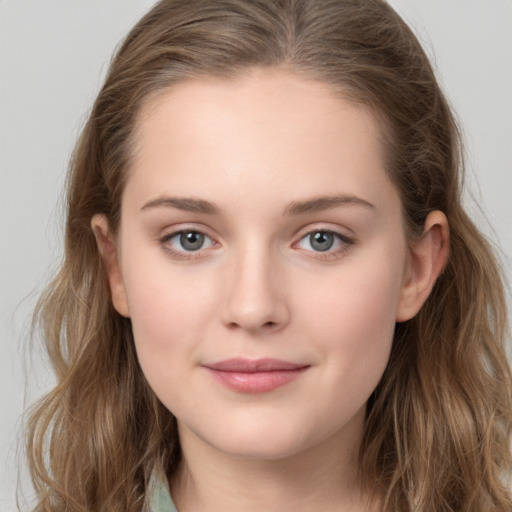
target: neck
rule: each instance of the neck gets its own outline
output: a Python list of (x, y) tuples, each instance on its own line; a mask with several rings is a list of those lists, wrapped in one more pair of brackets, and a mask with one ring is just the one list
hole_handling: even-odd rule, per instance
[(231, 512), (243, 510), (249, 512), (292, 510), (334, 512), (350, 511), (354, 512), (371, 511), (367, 497), (362, 494), (358, 478), (358, 451), (360, 443), (360, 435), (347, 437), (346, 431), (340, 440), (338, 435), (320, 444), (289, 456), (272, 459), (241, 458), (224, 453), (193, 436), (183, 426), (180, 430), (183, 458), (177, 473), (171, 480), (171, 493), (180, 512)]

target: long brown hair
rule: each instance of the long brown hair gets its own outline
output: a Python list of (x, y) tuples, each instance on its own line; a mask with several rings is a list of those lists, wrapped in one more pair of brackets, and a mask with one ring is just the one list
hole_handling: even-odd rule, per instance
[(512, 501), (507, 486), (511, 468), (510, 444), (512, 423), (511, 374), (504, 349), (507, 332), (506, 306), (499, 268), (489, 245), (461, 206), (462, 166), (460, 134), (425, 53), (409, 28), (384, 0), (162, 0), (133, 28), (118, 51), (73, 154), (68, 178), (65, 256), (60, 270), (40, 301), (36, 314), (59, 383), (33, 410), (28, 427), (28, 459), (38, 499), (37, 511), (142, 511), (148, 480), (155, 467), (163, 466), (171, 475), (181, 457), (174, 416), (158, 402), (148, 385), (137, 362), (130, 322), (113, 310), (105, 273), (90, 224), (93, 214), (104, 213), (114, 231), (118, 225), (123, 186), (130, 163), (134, 126), (142, 106), (151, 96), (180, 81), (211, 75), (228, 79), (255, 67), (281, 67), (304, 78), (323, 81), (347, 98), (371, 108), (381, 123), (388, 171), (401, 196), (408, 239), (422, 232), (425, 217), (433, 210), (443, 210), (450, 224), (451, 252), (447, 266), (423, 308), (414, 319), (397, 325), (391, 357), (383, 378), (370, 399), (360, 458), (361, 475), (371, 491), (381, 497), (384, 512), (511, 511)]

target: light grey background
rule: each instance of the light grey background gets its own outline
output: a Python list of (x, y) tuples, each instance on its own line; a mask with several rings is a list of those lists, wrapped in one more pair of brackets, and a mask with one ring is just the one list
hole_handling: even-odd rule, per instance
[[(17, 455), (22, 410), (52, 382), (40, 352), (26, 350), (30, 317), (38, 292), (58, 263), (61, 253), (61, 211), (58, 205), (69, 155), (81, 125), (99, 87), (113, 49), (132, 24), (153, 4), (153, 0), (0, 0), (0, 344), (0, 512), (14, 511), (18, 472)], [(502, 249), (509, 280), (512, 273), (512, 0), (389, 0), (415, 29), (434, 62), (441, 81), (464, 129), (468, 154), (469, 185), (476, 202), (468, 201), (468, 206), (479, 224)], [(481, 205), (489, 222), (485, 218), (476, 205)], [(21, 481), (27, 481), (21, 469)], [(33, 364), (24, 364), (27, 357)]]

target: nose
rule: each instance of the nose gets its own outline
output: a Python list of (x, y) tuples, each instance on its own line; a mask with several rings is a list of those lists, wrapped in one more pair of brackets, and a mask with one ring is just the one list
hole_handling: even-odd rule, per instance
[(233, 263), (228, 271), (229, 277), (224, 282), (224, 302), (222, 316), (223, 323), (230, 329), (239, 329), (254, 333), (268, 333), (280, 330), (289, 322), (290, 314), (279, 269), (268, 253), (252, 250), (233, 258)]

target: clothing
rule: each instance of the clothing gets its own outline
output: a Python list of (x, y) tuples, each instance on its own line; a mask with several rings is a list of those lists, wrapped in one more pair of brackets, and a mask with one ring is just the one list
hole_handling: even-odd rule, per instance
[(178, 511), (171, 498), (168, 485), (167, 480), (162, 473), (156, 473), (151, 480), (149, 488), (149, 494), (150, 512), (178, 512)]

